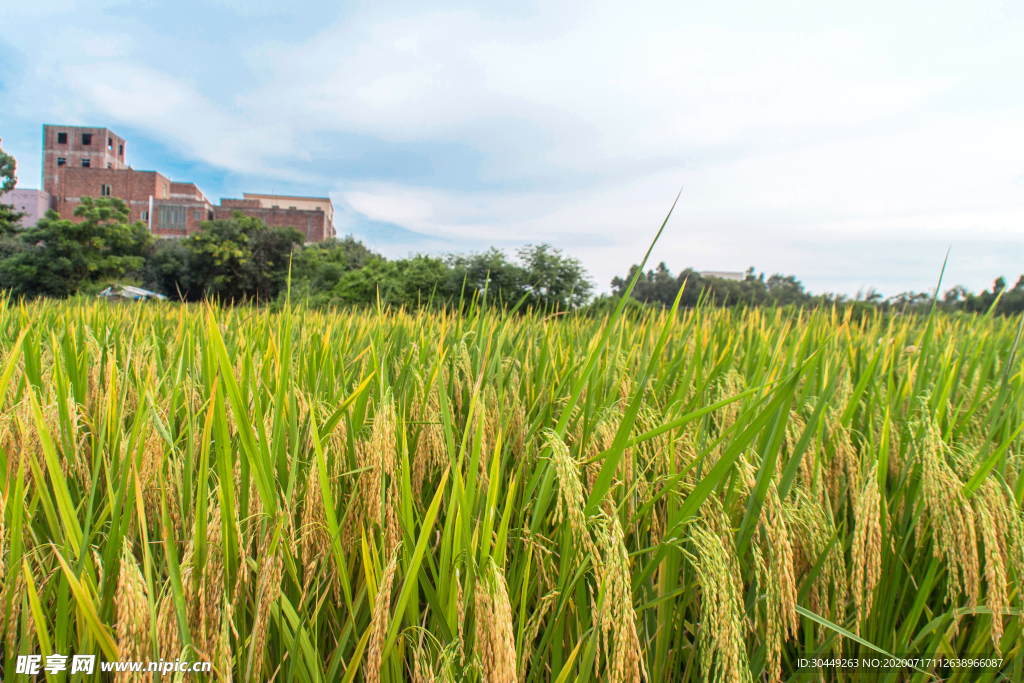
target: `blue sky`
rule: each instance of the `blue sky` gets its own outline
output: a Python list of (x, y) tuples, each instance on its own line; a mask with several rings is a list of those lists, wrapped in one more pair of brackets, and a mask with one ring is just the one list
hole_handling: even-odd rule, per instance
[(352, 232), (388, 256), (550, 243), (583, 260), (600, 290), (640, 258), (680, 186), (685, 187), (679, 206), (652, 258), (674, 269), (756, 270), (798, 275), (811, 290), (849, 293), (875, 286), (885, 295), (933, 287), (947, 249), (952, 247), (946, 282), (979, 291), (1000, 274), (1012, 282), (1024, 271), (1024, 1), (862, 3), (841, 8), (825, 3), (568, 2), (328, 3), (226, 0), (206, 3), (39, 0), (0, 9), (0, 137), (19, 162), (20, 187), (39, 187), (41, 125), (47, 123), (109, 126), (128, 140), (131, 165), (196, 182), (213, 201), (247, 191), (331, 195), (340, 231)]

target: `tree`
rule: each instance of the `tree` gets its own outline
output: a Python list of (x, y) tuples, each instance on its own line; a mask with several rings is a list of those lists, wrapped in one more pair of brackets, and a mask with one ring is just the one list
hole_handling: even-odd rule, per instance
[(163, 239), (158, 241), (143, 270), (142, 281), (144, 287), (159, 292), (176, 299), (187, 299), (188, 292), (193, 289), (202, 293), (202, 283), (193, 283), (191, 268), (191, 252), (183, 239)]
[[(18, 236), (21, 229), (21, 220), (25, 214), (14, 210), (12, 205), (0, 204), (0, 264), (16, 255), (25, 250), (25, 246)], [(11, 290), (15, 283), (8, 279), (0, 265), (0, 290)]]
[(366, 263), (364, 267), (346, 272), (332, 290), (333, 300), (348, 305), (373, 304), (379, 299), (383, 304), (394, 305), (403, 305), (405, 301), (405, 288), (401, 273), (396, 263), (382, 259), (374, 259)]
[(21, 228), (21, 220), (26, 214), (15, 210), (13, 205), (0, 204), (0, 238), (9, 237), (13, 237)]
[(348, 305), (375, 304), (379, 299), (382, 304), (397, 306), (419, 307), (427, 304), (432, 298), (440, 305), (447, 297), (446, 287), (449, 277), (449, 270), (442, 259), (423, 255), (418, 255), (395, 261), (388, 261), (381, 258), (371, 260), (363, 268), (347, 271), (332, 291), (335, 301)]
[(334, 288), (345, 273), (364, 267), (370, 260), (384, 258), (370, 249), (349, 234), (344, 239), (330, 238), (321, 243), (309, 244), (294, 253), (292, 263), (292, 284), (293, 290), (305, 291), (310, 294), (317, 294), (330, 291)]
[(290, 259), (294, 249), (302, 246), (305, 236), (293, 227), (273, 228), (264, 226), (251, 234), (251, 254), (245, 268), (247, 276), (245, 286), (247, 295), (260, 301), (269, 301), (282, 291), (286, 290)]
[(190, 300), (200, 298), (205, 294), (217, 297), (224, 301), (242, 301), (245, 297), (246, 265), (252, 253), (250, 242), (250, 233), (255, 231), (262, 222), (258, 219), (247, 217), (238, 213), (231, 219), (220, 219), (202, 224), (202, 229), (185, 239), (190, 254), (189, 271), (192, 287), (185, 288), (185, 292)]
[[(16, 161), (14, 157), (0, 148), (0, 196), (13, 190), (17, 183), (16, 168)], [(3, 139), (0, 139), (1, 144)]]
[(547, 244), (527, 245), (517, 250), (517, 254), (525, 270), (525, 283), (527, 290), (527, 305), (554, 310), (567, 310), (586, 304), (590, 296), (593, 286), (581, 262), (577, 259), (562, 255), (562, 251)]
[(446, 287), (456, 301), (461, 298), (467, 303), (475, 296), (482, 297), (486, 291), (487, 300), (499, 306), (509, 304), (514, 305), (526, 292), (526, 272), (522, 267), (510, 261), (502, 251), (493, 247), (485, 252), (465, 254), (450, 254), (446, 259), (449, 270), (449, 280)]
[(210, 295), (226, 302), (240, 302), (251, 299), (266, 301), (273, 299), (286, 285), (290, 255), (294, 248), (303, 242), (304, 236), (293, 228), (268, 227), (258, 218), (246, 216), (237, 210), (230, 219), (222, 219), (201, 223), (201, 229), (183, 240), (183, 247), (164, 247), (154, 253), (155, 263), (147, 270), (151, 280), (158, 283), (162, 293), (194, 301)]
[[(694, 307), (703, 296), (709, 303), (722, 306), (749, 305), (772, 305), (776, 306), (795, 305), (808, 305), (817, 300), (804, 290), (802, 283), (793, 276), (773, 275), (765, 281), (763, 273), (755, 277), (753, 267), (749, 268), (741, 281), (710, 276), (705, 277), (695, 270), (687, 268), (674, 278), (663, 261), (657, 268), (641, 275), (631, 294), (634, 299), (643, 303), (665, 307), (671, 306), (680, 288), (685, 288), (679, 302), (682, 307)], [(615, 277), (611, 282), (614, 294), (620, 298), (639, 267), (634, 264), (626, 278)]]
[[(802, 283), (792, 275), (786, 276), (776, 274), (769, 277), (766, 286), (769, 297), (775, 305), (801, 305), (807, 303), (811, 297), (805, 292)], [(752, 277), (748, 273), (748, 279)]]
[(141, 221), (128, 225), (128, 208), (124, 201), (114, 198), (97, 198), (83, 197), (74, 214), (81, 221), (62, 219), (52, 210), (33, 227), (21, 232), (21, 241), (25, 249), (0, 263), (0, 276), (15, 295), (64, 297), (74, 293), (85, 285), (123, 277), (142, 268), (153, 244), (153, 238)]

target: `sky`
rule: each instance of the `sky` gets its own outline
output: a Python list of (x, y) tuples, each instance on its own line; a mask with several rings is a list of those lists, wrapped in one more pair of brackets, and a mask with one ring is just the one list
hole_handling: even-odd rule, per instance
[(546, 242), (583, 261), (599, 293), (642, 258), (681, 187), (683, 192), (648, 265), (664, 261), (669, 268), (794, 274), (811, 291), (855, 295), (872, 287), (884, 295), (933, 289), (949, 249), (943, 290), (957, 283), (979, 292), (1001, 274), (1012, 284), (1024, 271), (1024, 0), (826, 3), (816, 2), (377, 2), (326, 3), (256, 0), (163, 3), (108, 0), (1, 0), (0, 5), (0, 138), (19, 163), (19, 187), (39, 187), (42, 124), (107, 126), (126, 139), (132, 167), (195, 182), (213, 202), (251, 192), (331, 196), (339, 232), (353, 234), (387, 257), (516, 247)]

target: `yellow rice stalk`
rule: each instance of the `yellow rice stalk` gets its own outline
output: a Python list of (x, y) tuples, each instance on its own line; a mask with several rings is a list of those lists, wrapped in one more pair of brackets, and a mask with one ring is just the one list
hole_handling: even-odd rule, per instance
[[(119, 654), (122, 659), (141, 661), (149, 659), (149, 628), (150, 620), (148, 603), (144, 581), (135, 559), (126, 544), (122, 553), (115, 603), (117, 618), (116, 634)], [(149, 680), (152, 675), (147, 673), (117, 672), (114, 679), (117, 683), (125, 683)]]
[(975, 515), (972, 507), (963, 495), (963, 484), (945, 459), (947, 447), (942, 441), (934, 424), (928, 420), (924, 425), (924, 434), (918, 449), (922, 480), (920, 504), (923, 508), (916, 527), (917, 539), (921, 542), (925, 524), (930, 523), (934, 556), (948, 563), (949, 569), (946, 601), (955, 604), (962, 589), (967, 598), (967, 606), (972, 608), (977, 605), (979, 589), (979, 561), (977, 550)]
[(253, 643), (251, 647), (246, 669), (247, 677), (259, 680), (265, 656), (265, 647), (269, 625), (270, 609), (280, 596), (283, 564), (280, 542), (273, 545), (274, 527), (269, 524), (259, 549), (259, 570), (257, 581), (256, 607), (252, 630)]
[(552, 453), (551, 457), (557, 473), (560, 494), (555, 515), (555, 522), (567, 521), (574, 537), (581, 542), (586, 552), (590, 553), (596, 563), (601, 557), (594, 542), (584, 516), (585, 500), (576, 462), (571, 458), (568, 448), (555, 432), (549, 430), (546, 434), (547, 443)]
[(367, 683), (378, 683), (380, 679), (380, 670), (382, 658), (382, 650), (388, 629), (391, 595), (400, 547), (396, 547), (391, 555), (391, 559), (385, 569), (379, 586), (374, 605), (370, 628), (370, 635), (364, 667), (364, 675)]
[[(991, 638), (996, 652), (1000, 652), (1000, 642), (1004, 632), (1003, 618), (1010, 606), (1009, 596), (1014, 590), (1010, 577), (1011, 566), (1019, 581), (1024, 575), (1024, 549), (1021, 517), (1015, 506), (1012, 492), (995, 478), (990, 477), (984, 481), (973, 497), (973, 502), (980, 533), (984, 547), (984, 574), (987, 587), (986, 596), (986, 605), (992, 612)], [(1017, 593), (1021, 589), (1018, 582)]]
[(701, 522), (690, 525), (689, 538), (694, 543), (695, 554), (689, 556), (697, 575), (701, 590), (699, 646), (701, 651), (701, 666), (705, 680), (715, 683), (752, 683), (744, 642), (743, 598), (736, 586), (731, 568), (731, 560), (717, 533)]
[(857, 502), (856, 525), (851, 553), (852, 559), (852, 574), (850, 585), (855, 615), (854, 632), (859, 635), (861, 622), (870, 611), (875, 587), (881, 575), (881, 562), (882, 542), (880, 493), (878, 489), (876, 472), (873, 468)]
[(475, 648), (480, 660), (483, 679), (489, 683), (517, 683), (517, 666), (511, 609), (509, 602), (507, 585), (502, 574), (490, 559), (484, 569), (478, 574), (474, 596), (475, 608)]
[(613, 683), (639, 683), (647, 678), (643, 655), (636, 628), (636, 615), (633, 607), (629, 561), (625, 545), (623, 532), (617, 514), (605, 514), (601, 545), (604, 554), (604, 561), (598, 569), (598, 582), (605, 593), (596, 624), (604, 641), (604, 653), (609, 679)]

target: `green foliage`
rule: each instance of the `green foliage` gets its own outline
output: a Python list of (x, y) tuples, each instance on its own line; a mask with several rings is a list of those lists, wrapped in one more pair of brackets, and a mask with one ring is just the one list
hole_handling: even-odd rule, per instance
[(154, 241), (143, 222), (128, 223), (128, 207), (121, 199), (83, 197), (74, 214), (79, 221), (62, 219), (52, 210), (33, 227), (21, 232), (20, 239), (23, 248), (0, 263), (0, 281), (17, 296), (45, 296), (65, 297), (74, 293), (84, 286), (121, 278), (142, 268)]
[(202, 282), (193, 283), (190, 270), (191, 253), (185, 241), (180, 239), (159, 239), (142, 273), (142, 286), (175, 298), (185, 298), (186, 293), (194, 288), (198, 291), (202, 291)]
[(293, 228), (268, 227), (261, 220), (235, 211), (231, 219), (221, 219), (202, 223), (201, 229), (176, 245), (166, 244), (156, 250), (147, 269), (146, 280), (166, 295), (194, 301), (209, 296), (225, 302), (270, 301), (286, 288), (289, 262), (293, 250), (303, 242), (303, 235)]
[(16, 161), (14, 157), (0, 148), (0, 196), (14, 189), (17, 183), (16, 168)]
[(22, 219), (26, 214), (15, 210), (13, 205), (0, 204), (0, 238), (9, 237), (15, 235), (21, 228), (21, 223)]
[(485, 291), (487, 300), (500, 307), (514, 305), (524, 298), (526, 308), (539, 308), (547, 310), (567, 310), (586, 304), (592, 290), (592, 284), (580, 260), (562, 255), (562, 251), (545, 244), (524, 246), (516, 251), (520, 263), (511, 262), (502, 251), (494, 248), (481, 253), (462, 255), (450, 255), (447, 260), (451, 273), (449, 277), (449, 290), (452, 296), (461, 296), (465, 300), (471, 299), (474, 293), (482, 297)]
[[(705, 277), (695, 270), (687, 268), (674, 277), (663, 261), (655, 270), (651, 270), (641, 276), (632, 294), (638, 301), (663, 307), (670, 307), (680, 288), (686, 287), (679, 304), (683, 307), (693, 307), (703, 298), (716, 305), (725, 306), (745, 305), (764, 306), (810, 305), (819, 299), (804, 291), (802, 283), (793, 276), (771, 275), (766, 282), (763, 273), (758, 277), (754, 276), (752, 267), (741, 282), (715, 277)], [(634, 265), (626, 278), (615, 277), (612, 281), (613, 292), (619, 296), (638, 268)]]
[(995, 280), (991, 291), (986, 290), (977, 295), (972, 294), (962, 287), (955, 288), (946, 293), (945, 300), (954, 304), (959, 303), (963, 310), (973, 312), (987, 312), (995, 305), (994, 313), (1002, 315), (1018, 314), (1024, 312), (1024, 275), (1021, 275), (1014, 286), (1008, 290), (1004, 278), (1000, 277)]
[(466, 254), (453, 254), (448, 257), (447, 264), (450, 269), (449, 288), (454, 295), (465, 300), (471, 299), (474, 294), (482, 296), (486, 290), (488, 300), (498, 306), (513, 305), (525, 294), (526, 273), (523, 268), (509, 260), (503, 252), (493, 247), (485, 252)]
[(325, 303), (330, 300), (330, 293), (346, 273), (364, 267), (370, 260), (384, 258), (369, 249), (360, 241), (349, 235), (343, 239), (331, 238), (321, 243), (310, 244), (294, 252), (292, 262), (292, 292), (294, 297), (308, 300), (315, 305)]
[(391, 262), (380, 258), (371, 260), (362, 268), (349, 271), (340, 279), (331, 292), (334, 301), (347, 305), (370, 304), (375, 303), (379, 294), (380, 302), (387, 305), (416, 307), (424, 305), (436, 296), (439, 301), (444, 298), (449, 272), (441, 259), (423, 255), (417, 255), (406, 259)]
[(547, 310), (568, 310), (585, 304), (589, 299), (593, 286), (582, 264), (578, 259), (562, 255), (562, 251), (546, 244), (528, 245), (516, 251), (525, 271), (525, 282), (527, 290), (527, 305)]

